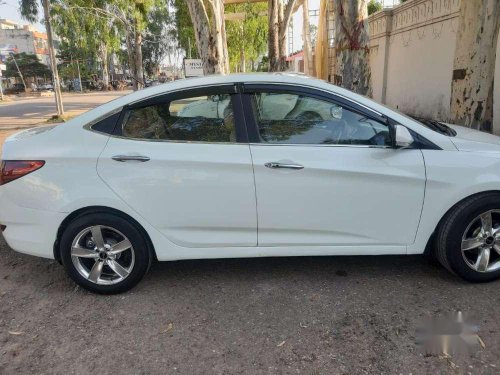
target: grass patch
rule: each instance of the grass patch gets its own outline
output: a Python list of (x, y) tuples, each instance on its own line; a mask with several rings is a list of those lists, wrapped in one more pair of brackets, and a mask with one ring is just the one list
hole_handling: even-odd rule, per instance
[(52, 117), (47, 120), (46, 119), (46, 123), (61, 123), (66, 122), (76, 116), (74, 115), (65, 115), (61, 116), (57, 115), (53, 115)]

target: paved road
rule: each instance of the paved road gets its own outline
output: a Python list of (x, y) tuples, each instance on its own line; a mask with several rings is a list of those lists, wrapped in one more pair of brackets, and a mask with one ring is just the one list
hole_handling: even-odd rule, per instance
[[(55, 105), (53, 97), (38, 97), (34, 98), (16, 98), (12, 101), (0, 103), (0, 129), (7, 127), (23, 127), (37, 124), (46, 120), (56, 113)], [(65, 94), (63, 99), (65, 111), (71, 114), (79, 114), (125, 94), (130, 93), (130, 91), (113, 91), (111, 92), (97, 92), (86, 94)]]
[[(430, 264), (422, 257), (338, 257), (188, 261), (154, 264), (150, 273), (132, 292), (115, 296), (99, 296), (88, 293), (74, 285), (66, 276), (61, 266), (53, 261), (18, 254), (7, 248), (0, 235), (0, 373), (83, 374), (93, 373), (110, 374), (424, 374), (498, 374), (500, 346), (500, 282), (478, 285), (464, 283), (436, 265)], [(422, 317), (446, 313), (452, 310), (460, 310), (473, 315), (480, 327), (479, 334), (486, 346), (464, 361), (422, 355), (415, 342), (415, 330)]]

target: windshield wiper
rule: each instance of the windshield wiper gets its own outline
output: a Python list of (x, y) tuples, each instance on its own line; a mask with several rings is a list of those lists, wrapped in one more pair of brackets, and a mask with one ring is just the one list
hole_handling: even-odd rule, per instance
[(430, 120), (414, 116), (410, 116), (420, 122), (425, 126), (441, 134), (442, 134), (453, 137), (457, 134), (455, 130), (443, 123), (434, 120)]

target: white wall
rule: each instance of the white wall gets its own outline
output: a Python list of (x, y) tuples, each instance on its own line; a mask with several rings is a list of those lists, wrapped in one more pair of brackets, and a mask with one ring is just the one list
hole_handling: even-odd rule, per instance
[(434, 38), (432, 28), (436, 25), (430, 25), (419, 29), (421, 40), (417, 34), (417, 30), (413, 30), (410, 34), (401, 33), (391, 36), (389, 44), (389, 51), (387, 81), (387, 92), (386, 103), (390, 106), (415, 115), (446, 120), (449, 116), (453, 64), (456, 36), (452, 31), (450, 26), (451, 20), (443, 22), (442, 26), (435, 26), (438, 30), (442, 28), (440, 38)]
[[(402, 5), (376, 13), (369, 17), (370, 41), (370, 56), (374, 99), (407, 113), (429, 118), (445, 121), (449, 120), (452, 75), (456, 38), (456, 32), (458, 28), (460, 0), (409, 0)], [(494, 120), (493, 131), (500, 135), (500, 38), (497, 48), (494, 106)]]

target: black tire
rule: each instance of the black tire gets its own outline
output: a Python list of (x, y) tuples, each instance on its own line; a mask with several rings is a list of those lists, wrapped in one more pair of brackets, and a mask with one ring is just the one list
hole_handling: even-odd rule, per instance
[(474, 196), (461, 202), (451, 209), (442, 220), (439, 226), (436, 234), (435, 251), (435, 255), (437, 259), (445, 268), (466, 280), (472, 282), (488, 282), (500, 278), (500, 269), (489, 272), (480, 272), (475, 270), (469, 266), (462, 255), (461, 244), (464, 233), (471, 222), (480, 215), (490, 210), (500, 210), (500, 193), (485, 193)]
[[(149, 269), (153, 258), (147, 242), (140, 230), (134, 224), (119, 216), (113, 214), (102, 212), (104, 213), (91, 213), (80, 216), (71, 221), (64, 231), (61, 238), (60, 247), (61, 260), (69, 276), (80, 286), (92, 292), (103, 294), (115, 294), (127, 291), (134, 287), (143, 277)], [(131, 270), (127, 277), (121, 281), (111, 285), (101, 285), (90, 281), (80, 274), (73, 263), (71, 255), (71, 249), (73, 241), (85, 228), (91, 227), (97, 225), (106, 226), (117, 230), (127, 237), (132, 245), (135, 259)]]

